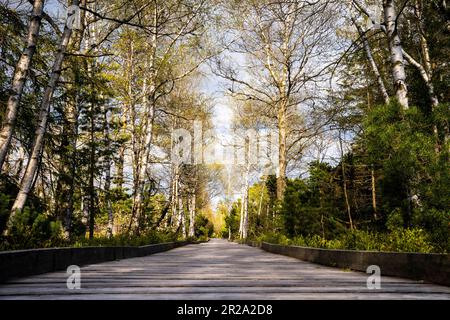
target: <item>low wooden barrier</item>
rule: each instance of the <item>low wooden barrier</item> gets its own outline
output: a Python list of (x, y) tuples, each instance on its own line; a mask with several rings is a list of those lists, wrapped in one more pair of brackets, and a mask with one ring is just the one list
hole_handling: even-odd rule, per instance
[(144, 256), (169, 250), (178, 247), (197, 242), (180, 241), (182, 242), (172, 242), (135, 247), (131, 246), (105, 247), (56, 248), (7, 251), (0, 252), (0, 282), (4, 282), (12, 278), (38, 274), (61, 270), (65, 270), (69, 265), (83, 265), (115, 260)]
[(294, 246), (288, 246), (272, 244), (264, 242), (260, 243), (256, 242), (248, 242), (247, 244), (253, 246), (260, 247), (264, 250), (272, 253), (284, 255), (323, 265), (341, 268), (347, 268), (358, 271), (366, 272), (368, 266), (373, 265), (379, 266), (382, 275), (400, 277), (426, 281), (443, 285), (450, 286), (450, 254), (444, 254), (403, 253), (389, 252), (364, 251), (348, 250), (335, 250)]

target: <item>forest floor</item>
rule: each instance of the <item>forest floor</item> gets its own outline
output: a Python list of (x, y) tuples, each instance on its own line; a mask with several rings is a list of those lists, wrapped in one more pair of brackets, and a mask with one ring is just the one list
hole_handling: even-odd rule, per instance
[(0, 300), (13, 299), (178, 299), (330, 299), (450, 299), (450, 288), (406, 279), (382, 276), (381, 289), (371, 290), (366, 287), (368, 274), (317, 265), (297, 259), (269, 253), (260, 249), (216, 239), (206, 243), (189, 245), (153, 255), (83, 266), (81, 270), (81, 289), (68, 289), (66, 283), (68, 275), (63, 271), (16, 279), (0, 286)]

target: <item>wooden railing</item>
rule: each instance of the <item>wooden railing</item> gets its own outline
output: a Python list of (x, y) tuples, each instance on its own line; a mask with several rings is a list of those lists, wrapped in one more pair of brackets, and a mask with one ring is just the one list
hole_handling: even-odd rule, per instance
[(140, 246), (89, 247), (71, 248), (56, 248), (7, 251), (0, 252), (0, 282), (4, 282), (12, 278), (44, 273), (61, 270), (65, 270), (69, 265), (83, 265), (115, 260), (144, 256), (165, 251), (194, 242), (180, 241), (182, 242), (173, 242)]
[(248, 241), (247, 244), (252, 246), (259, 247), (264, 250), (276, 254), (280, 254), (323, 265), (341, 268), (348, 268), (353, 270), (365, 272), (370, 265), (376, 265), (380, 267), (382, 275), (399, 277), (426, 281), (444, 285), (450, 286), (450, 254), (444, 254), (405, 253), (389, 252), (364, 251), (348, 250), (335, 250), (294, 246), (287, 246), (261, 242)]

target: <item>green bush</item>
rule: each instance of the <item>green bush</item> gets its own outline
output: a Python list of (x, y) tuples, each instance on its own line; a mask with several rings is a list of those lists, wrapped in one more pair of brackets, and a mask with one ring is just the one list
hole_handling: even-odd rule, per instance
[(428, 253), (433, 252), (433, 247), (430, 241), (429, 236), (424, 230), (417, 228), (409, 229), (398, 229), (390, 232), (387, 236), (382, 243), (381, 251), (408, 252)]
[(93, 246), (140, 246), (159, 243), (176, 241), (177, 239), (175, 233), (169, 232), (166, 233), (152, 230), (138, 236), (123, 234), (116, 235), (111, 238), (107, 237), (96, 237), (92, 239), (81, 238), (74, 242), (72, 245), (76, 247)]
[(386, 225), (387, 229), (391, 231), (403, 228), (404, 224), (404, 220), (403, 219), (401, 210), (398, 208), (397, 208), (391, 212), (388, 216), (387, 218)]
[(35, 212), (26, 206), (23, 211), (16, 214), (14, 218), (10, 232), (7, 238), (2, 241), (1, 248), (3, 250), (45, 247), (58, 246), (63, 244), (61, 222), (53, 220), (44, 214)]
[(433, 209), (415, 210), (413, 217), (414, 225), (418, 226), (422, 228), (428, 232), (431, 241), (436, 248), (441, 252), (450, 252), (450, 211), (441, 210)]
[(10, 212), (10, 204), (9, 206), (10, 201), (10, 197), (6, 194), (0, 193), (0, 234), (4, 232), (2, 231), (5, 229)]
[(278, 233), (267, 233), (255, 239), (258, 241), (263, 242), (274, 243), (284, 245), (289, 245), (292, 243), (291, 242), (285, 235)]
[(436, 251), (431, 242), (430, 237), (424, 230), (417, 228), (409, 228), (407, 229), (399, 228), (386, 233), (374, 233), (362, 230), (355, 230), (346, 232), (334, 239), (326, 239), (318, 235), (310, 236), (298, 236), (292, 239), (280, 234), (269, 233), (258, 238), (257, 240), (284, 245), (292, 245), (317, 248), (374, 251), (405, 252), (411, 252), (428, 253)]
[(380, 250), (380, 239), (378, 234), (372, 233), (362, 230), (353, 230), (340, 236), (340, 240), (342, 244), (342, 249), (356, 250), (375, 251)]
[(214, 232), (214, 226), (210, 220), (209, 222), (209, 219), (203, 215), (197, 215), (195, 219), (195, 227), (196, 225), (195, 232), (195, 236), (200, 240), (206, 240), (212, 236)]
[(0, 250), (11, 250), (56, 247), (74, 247), (97, 246), (139, 246), (159, 243), (176, 241), (178, 236), (173, 232), (163, 232), (152, 230), (138, 236), (123, 234), (116, 235), (111, 238), (107, 237), (96, 237), (92, 239), (81, 237), (68, 240), (63, 238), (61, 224), (59, 221), (53, 221), (43, 214), (35, 214), (29, 208), (25, 208), (23, 212), (16, 215), (11, 234), (0, 244)]

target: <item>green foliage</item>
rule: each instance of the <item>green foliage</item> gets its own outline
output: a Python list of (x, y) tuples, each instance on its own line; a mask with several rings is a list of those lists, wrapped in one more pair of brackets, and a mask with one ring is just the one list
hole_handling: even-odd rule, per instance
[(0, 233), (2, 233), (6, 226), (8, 218), (9, 218), (10, 210), (10, 198), (7, 194), (0, 193)]
[(412, 252), (429, 253), (435, 251), (429, 239), (428, 234), (424, 230), (417, 228), (412, 229), (408, 228), (406, 229), (399, 229), (395, 230), (388, 234), (388, 235), (383, 243), (381, 250), (384, 251)]
[(434, 246), (441, 252), (445, 252), (450, 253), (450, 210), (441, 210), (430, 208), (432, 209), (420, 210), (415, 210), (413, 217), (414, 224), (428, 231), (430, 239)]
[[(379, 106), (369, 113), (365, 125), (365, 136), (370, 161), (381, 168), (383, 178), (381, 182), (384, 209), (389, 212), (398, 207), (403, 213), (403, 218), (406, 226), (411, 226), (411, 214), (409, 198), (414, 195), (418, 195), (424, 201), (422, 205), (438, 206), (444, 208), (448, 206), (448, 194), (442, 191), (450, 191), (450, 182), (448, 170), (448, 157), (445, 151), (439, 154), (435, 153), (436, 139), (432, 133), (431, 125), (423, 113), (418, 108), (412, 107), (406, 111), (402, 111), (398, 103), (394, 101), (390, 104)], [(444, 195), (444, 198), (437, 197), (436, 194)]]
[(239, 210), (241, 202), (239, 201), (233, 203), (233, 204), (231, 209), (229, 215), (225, 217), (225, 229), (222, 234), (222, 236), (228, 238), (229, 233), (231, 233), (232, 240), (237, 238), (239, 230), (240, 216)]
[(49, 219), (41, 214), (36, 217), (31, 226), (29, 224), (29, 210), (27, 209), (20, 215), (16, 221), (13, 234), (8, 237), (8, 241), (1, 242), (0, 250), (13, 250), (39, 248), (62, 247), (110, 246), (140, 246), (168, 242), (177, 241), (177, 235), (173, 232), (167, 232), (152, 230), (144, 233), (138, 236), (123, 234), (116, 235), (111, 238), (104, 236), (98, 236), (91, 239), (81, 237), (70, 240), (61, 238), (61, 223), (47, 220)]
[(311, 210), (311, 208), (305, 205), (310, 192), (306, 183), (301, 180), (297, 179), (296, 180), (288, 181), (283, 204), (281, 212), (284, 217), (285, 230), (289, 236), (313, 234), (320, 232), (320, 213), (316, 210)]
[[(283, 229), (279, 232), (265, 232), (253, 238), (263, 241), (320, 248), (408, 252), (449, 252), (450, 236), (450, 178), (448, 146), (442, 146), (440, 152), (436, 152), (437, 139), (433, 132), (433, 121), (438, 122), (440, 128), (445, 128), (446, 118), (438, 115), (449, 111), (437, 107), (436, 120), (431, 119), (423, 108), (411, 107), (406, 111), (394, 100), (388, 105), (381, 105), (369, 111), (363, 122), (363, 135), (357, 139), (351, 151), (334, 167), (328, 164), (316, 162), (310, 164), (308, 178), (295, 179), (288, 181), (280, 213), (283, 219)], [(349, 230), (346, 226), (348, 219), (343, 190), (345, 180), (354, 224), (358, 230)], [(374, 176), (376, 180), (377, 219), (374, 219), (371, 178)], [(346, 181), (343, 176), (341, 165), (345, 165)]]
[(17, 212), (12, 222), (10, 233), (1, 246), (2, 250), (20, 249), (29, 248), (43, 247), (58, 246), (62, 244), (63, 240), (62, 241), (61, 223), (52, 219), (44, 214), (33, 211), (28, 207), (25, 207), (22, 212)]
[(257, 241), (272, 243), (274, 243), (284, 245), (289, 245), (292, 243), (289, 238), (284, 235), (280, 233), (274, 232), (270, 232), (260, 236), (255, 239)]
[[(2, 234), (7, 223), (14, 200), (19, 190), (13, 179), (12, 179), (6, 175), (0, 174), (0, 234)], [(30, 211), (35, 213), (34, 215), (39, 212), (45, 212), (45, 207), (41, 199), (33, 194), (30, 194), (28, 198), (27, 205)]]
[(389, 214), (386, 222), (386, 226), (388, 230), (392, 231), (400, 229), (403, 227), (404, 223), (402, 215), (400, 209), (396, 208), (391, 214)]
[(210, 220), (205, 216), (201, 214), (200, 214), (195, 217), (195, 235), (197, 239), (202, 240), (206, 240), (212, 236), (214, 232), (214, 226)]
[(178, 237), (172, 232), (163, 232), (154, 230), (150, 230), (138, 236), (123, 234), (116, 235), (111, 238), (106, 237), (96, 237), (92, 239), (82, 238), (75, 241), (71, 246), (79, 247), (90, 246), (142, 246), (144, 245), (160, 243), (176, 241)]
[[(448, 146), (443, 145), (440, 152), (436, 152), (437, 139), (433, 132), (432, 124), (436, 122), (440, 133), (445, 125), (445, 117), (449, 115), (448, 105), (444, 107), (440, 106), (434, 110), (434, 120), (431, 121), (421, 109), (413, 107), (403, 113), (398, 103), (394, 102), (389, 105), (379, 106), (369, 114), (365, 126), (365, 130), (368, 152), (372, 162), (376, 163), (382, 172), (381, 191), (384, 212), (390, 212), (387, 218), (386, 226), (390, 231), (399, 230), (401, 226), (409, 227), (422, 228), (428, 233), (435, 248), (442, 251), (448, 251), (449, 228), (450, 178)], [(443, 137), (438, 137), (441, 144)], [(412, 201), (413, 196), (419, 200)]]
[(299, 235), (306, 236), (319, 234), (323, 236), (329, 236), (341, 232), (344, 228), (337, 213), (337, 209), (339, 205), (334, 199), (334, 195), (336, 186), (332, 183), (334, 178), (333, 174), (335, 170), (329, 164), (314, 162), (310, 164), (310, 175), (307, 180), (297, 179), (288, 181), (280, 214), (284, 217), (284, 230), (289, 237), (294, 237)]
[(258, 241), (263, 241), (271, 243), (318, 248), (331, 249), (361, 250), (368, 251), (401, 252), (413, 252), (428, 253), (436, 251), (431, 242), (428, 234), (422, 229), (416, 228), (408, 229), (397, 229), (387, 233), (376, 233), (360, 230), (355, 230), (342, 234), (337, 238), (328, 240), (318, 235), (308, 236), (300, 236), (290, 239), (283, 235), (270, 233), (257, 238)]

